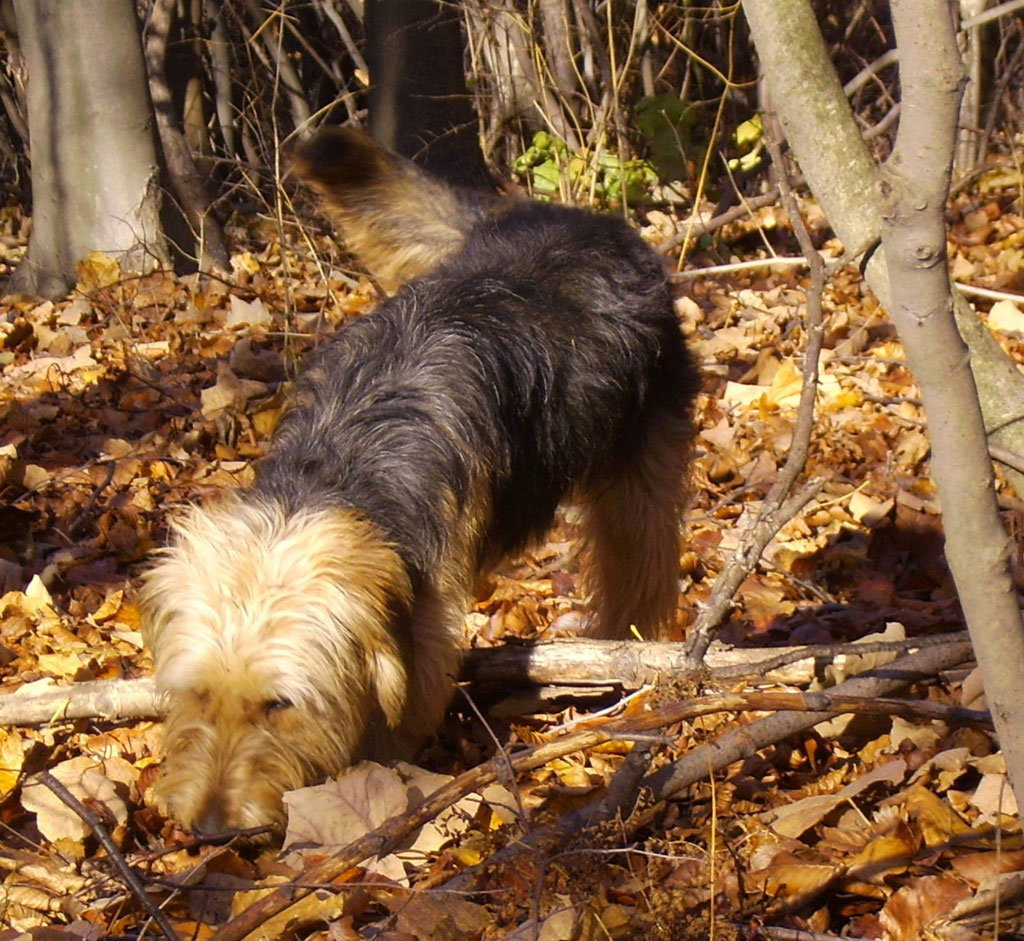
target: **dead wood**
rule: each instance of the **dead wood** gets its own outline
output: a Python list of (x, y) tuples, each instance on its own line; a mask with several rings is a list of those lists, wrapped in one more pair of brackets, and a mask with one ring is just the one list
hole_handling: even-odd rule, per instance
[[(687, 657), (684, 644), (576, 639), (534, 645), (514, 644), (468, 652), (459, 678), (480, 691), (557, 687), (561, 697), (593, 698), (587, 694), (597, 689), (607, 692), (702, 683), (735, 685), (747, 682), (768, 685), (804, 685), (819, 676), (823, 667), (842, 656), (887, 652), (899, 653), (925, 646), (962, 643), (965, 634), (952, 634), (896, 641), (795, 647), (711, 649), (704, 663), (696, 663)], [(111, 721), (158, 718), (164, 713), (151, 678), (87, 682), (65, 687), (32, 684), (0, 696), (0, 726), (30, 726), (83, 718)]]
[(886, 652), (902, 653), (924, 646), (964, 642), (966, 634), (958, 633), (896, 641), (771, 648), (712, 648), (702, 664), (687, 656), (685, 644), (577, 639), (531, 645), (509, 644), (503, 647), (469, 651), (460, 678), (483, 691), (492, 687), (505, 690), (534, 686), (591, 687), (638, 689), (646, 685), (666, 686), (700, 682), (735, 684), (745, 680), (758, 684), (803, 685), (820, 675), (822, 667), (841, 656)]
[(0, 726), (19, 726), (36, 725), (81, 718), (96, 718), (113, 721), (117, 720), (155, 718), (161, 711), (152, 679), (146, 679), (85, 682), (63, 687), (34, 683), (0, 696)]
[(757, 693), (708, 696), (660, 707), (647, 713), (614, 720), (509, 754), (502, 754), (466, 772), (441, 787), (410, 812), (392, 818), (302, 875), (302, 885), (290, 884), (267, 895), (234, 918), (212, 936), (212, 941), (241, 939), (315, 889), (332, 882), (370, 856), (381, 857), (393, 851), (400, 841), (457, 801), (512, 771), (518, 774), (539, 767), (556, 758), (613, 741), (629, 740), (638, 735), (701, 716), (725, 711), (732, 712), (790, 710), (743, 726), (688, 754), (686, 758), (656, 772), (638, 783), (659, 801), (669, 798), (682, 788), (775, 741), (843, 712), (938, 718), (959, 723), (989, 721), (985, 714), (929, 702), (882, 699), (880, 694), (932, 675), (972, 656), (969, 643), (963, 642), (921, 650), (876, 672), (846, 681), (831, 691), (818, 693)]
[[(580, 832), (612, 818), (620, 818), (618, 831), (626, 840), (640, 828), (647, 825), (661, 813), (665, 801), (687, 787), (772, 744), (843, 712), (872, 713), (871, 703), (878, 706), (881, 714), (924, 717), (917, 709), (931, 710), (931, 703), (880, 698), (908, 684), (944, 671), (971, 657), (970, 643), (966, 639), (918, 651), (878, 670), (852, 678), (823, 693), (768, 693), (737, 696), (747, 702), (749, 710), (772, 709), (783, 710), (728, 731), (641, 780), (636, 779), (635, 768), (624, 765), (620, 772), (624, 781), (615, 780), (604, 797), (585, 807), (570, 812), (551, 825), (524, 835), (521, 839), (488, 858), (486, 865), (492, 872), (496, 866), (509, 864), (526, 852), (558, 851)], [(972, 723), (982, 721), (991, 728), (989, 714), (941, 706), (942, 721)], [(469, 890), (482, 869), (474, 866), (445, 883), (448, 890)], [(681, 709), (681, 703), (639, 717), (644, 719)], [(644, 795), (644, 810), (634, 812), (640, 794)]]

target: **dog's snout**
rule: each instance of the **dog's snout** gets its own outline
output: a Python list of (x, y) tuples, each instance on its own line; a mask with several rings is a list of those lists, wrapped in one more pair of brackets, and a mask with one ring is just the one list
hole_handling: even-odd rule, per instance
[(200, 809), (196, 819), (190, 828), (196, 833), (203, 836), (209, 836), (221, 833), (228, 829), (226, 818), (226, 809), (223, 801), (217, 793), (211, 793), (206, 799)]

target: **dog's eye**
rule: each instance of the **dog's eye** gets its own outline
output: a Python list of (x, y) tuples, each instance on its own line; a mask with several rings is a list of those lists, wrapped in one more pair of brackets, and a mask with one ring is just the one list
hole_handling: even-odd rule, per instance
[(287, 709), (292, 707), (293, 703), (290, 699), (284, 698), (279, 698), (265, 701), (263, 705), (264, 711), (269, 714)]

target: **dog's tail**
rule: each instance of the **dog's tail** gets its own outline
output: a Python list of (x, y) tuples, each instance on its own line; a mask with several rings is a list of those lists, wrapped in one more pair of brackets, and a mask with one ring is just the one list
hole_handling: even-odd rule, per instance
[(381, 147), (364, 134), (348, 128), (326, 127), (295, 150), (292, 169), (323, 198), (324, 208), (350, 252), (388, 290), (433, 269), (458, 251), (472, 228), (496, 197), (457, 189), (423, 171), (413, 163)]

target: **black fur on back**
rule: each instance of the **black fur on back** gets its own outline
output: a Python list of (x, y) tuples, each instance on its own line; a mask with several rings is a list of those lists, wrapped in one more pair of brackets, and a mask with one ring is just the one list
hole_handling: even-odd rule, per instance
[[(259, 470), (256, 491), (295, 509), (321, 504), (354, 506), (380, 527), (403, 556), (415, 581), (435, 571), (444, 555), (452, 514), (480, 516), (477, 556), (481, 567), (521, 547), (549, 527), (557, 504), (578, 484), (594, 489), (635, 456), (650, 426), (689, 415), (699, 380), (681, 336), (660, 260), (622, 221), (572, 209), (524, 201), (478, 223), (459, 252), (434, 272), (409, 283), (372, 313), (348, 322), (313, 359), (295, 386), (295, 404), (286, 415)], [(489, 504), (481, 517), (480, 493)]]

